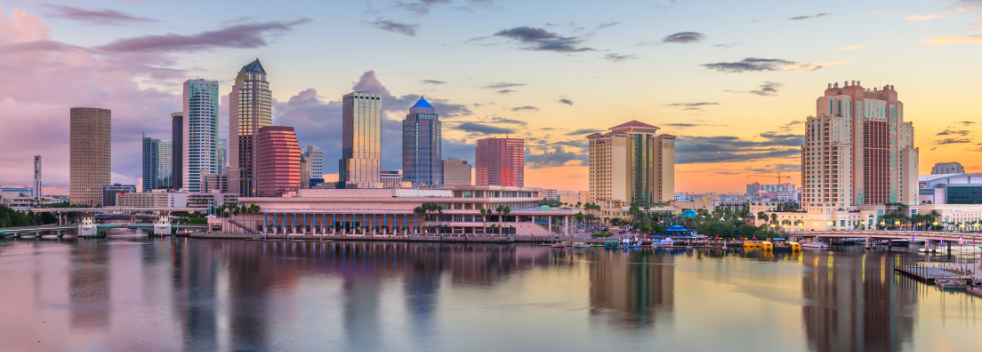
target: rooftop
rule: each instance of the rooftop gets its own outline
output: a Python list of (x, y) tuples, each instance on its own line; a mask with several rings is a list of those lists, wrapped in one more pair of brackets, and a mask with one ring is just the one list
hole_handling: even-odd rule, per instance
[(240, 72), (240, 73), (247, 72), (260, 72), (265, 74), (266, 72), (260, 62), (258, 58), (257, 59), (250, 63), (244, 66)]
[(426, 101), (424, 97), (421, 96), (420, 99), (410, 108), (434, 108), (431, 104)]
[(656, 128), (658, 127), (654, 126), (635, 120), (631, 121), (617, 126), (611, 127), (611, 129), (629, 127), (635, 127), (652, 128)]

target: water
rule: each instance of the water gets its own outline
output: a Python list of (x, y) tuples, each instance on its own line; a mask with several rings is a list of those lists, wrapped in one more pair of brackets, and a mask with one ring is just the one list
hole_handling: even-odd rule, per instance
[(483, 351), (967, 351), (978, 350), (982, 301), (964, 293), (945, 293), (893, 273), (893, 265), (912, 254), (854, 251), (765, 255), (760, 253), (647, 250), (609, 251), (598, 249), (579, 251), (530, 246), (375, 243), (262, 242), (179, 239), (150, 240), (138, 232), (114, 229), (109, 238), (96, 240), (56, 239), (7, 239), (0, 242), (0, 350), (126, 351), (205, 350)]

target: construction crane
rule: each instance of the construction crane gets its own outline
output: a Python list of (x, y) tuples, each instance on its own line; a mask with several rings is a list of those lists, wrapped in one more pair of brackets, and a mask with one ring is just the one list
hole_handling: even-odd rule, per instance
[(778, 179), (778, 183), (776, 184), (780, 185), (781, 184), (783, 179), (790, 179), (790, 176), (781, 176), (783, 175), (779, 172), (777, 177)]

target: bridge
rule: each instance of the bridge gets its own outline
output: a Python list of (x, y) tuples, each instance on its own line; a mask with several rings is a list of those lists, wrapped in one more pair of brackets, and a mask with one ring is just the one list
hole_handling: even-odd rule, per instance
[(814, 232), (807, 231), (793, 232), (787, 232), (788, 237), (814, 238), (817, 240), (839, 238), (866, 238), (871, 242), (879, 240), (886, 240), (888, 241), (901, 239), (906, 240), (913, 238), (919, 240), (925, 240), (927, 245), (935, 244), (946, 243), (950, 254), (952, 243), (963, 239), (966, 243), (972, 242), (982, 245), (982, 234), (978, 233), (958, 232), (909, 231), (865, 230), (848, 230), (850, 231)]
[(41, 208), (29, 208), (29, 210), (36, 213), (49, 212), (59, 213), (66, 212), (86, 212), (90, 213), (103, 212), (155, 212), (159, 211), (176, 212), (191, 212), (204, 210), (200, 208), (170, 208), (166, 207), (160, 208), (134, 207), (80, 207), (58, 208), (49, 208), (43, 207)]
[[(41, 237), (47, 235), (54, 235), (58, 237), (63, 237), (64, 232), (68, 232), (78, 230), (78, 224), (69, 225), (47, 224), (48, 225), (0, 228), (0, 239), (7, 237), (20, 237), (24, 236), (35, 237)], [(97, 224), (97, 229), (110, 229), (117, 228), (140, 229), (152, 229), (155, 225), (151, 223), (122, 223), (120, 224)], [(172, 224), (172, 228), (190, 228), (203, 229), (208, 227), (205, 225), (196, 225)]]

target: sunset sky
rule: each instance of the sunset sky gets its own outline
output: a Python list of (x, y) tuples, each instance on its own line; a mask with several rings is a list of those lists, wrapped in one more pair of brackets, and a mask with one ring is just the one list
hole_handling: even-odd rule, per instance
[(85, 2), (0, 1), (0, 186), (30, 185), (33, 155), (43, 155), (46, 194), (67, 194), (69, 107), (84, 106), (112, 109), (113, 132), (112, 181), (133, 184), (141, 177), (140, 134), (170, 141), (170, 113), (180, 110), (181, 82), (193, 77), (220, 82), (222, 138), (228, 137), (227, 97), (238, 69), (258, 57), (267, 71), (274, 99), (274, 124), (296, 127), (301, 147), (311, 143), (325, 150), (325, 173), (336, 173), (340, 156), (341, 96), (355, 89), (382, 93), (387, 120), (383, 125), (383, 169), (401, 169), (401, 120), (420, 94), (436, 106), (444, 125), (444, 156), (474, 161), (474, 140), (488, 136), (522, 136), (527, 144), (526, 186), (571, 190), (587, 190), (586, 135), (634, 119), (661, 127), (661, 132), (676, 135), (676, 192), (743, 192), (748, 182), (776, 183), (779, 171), (797, 185), (803, 118), (815, 113), (815, 102), (829, 83), (859, 80), (866, 87), (894, 84), (915, 128), (922, 175), (937, 162), (960, 161), (969, 172), (981, 172), (979, 128), (982, 65), (982, 0), (816, 1), (530, 1), (474, 0), (269, 1), (265, 2), (97, 0)]

